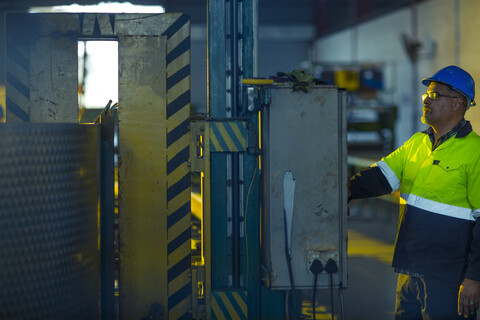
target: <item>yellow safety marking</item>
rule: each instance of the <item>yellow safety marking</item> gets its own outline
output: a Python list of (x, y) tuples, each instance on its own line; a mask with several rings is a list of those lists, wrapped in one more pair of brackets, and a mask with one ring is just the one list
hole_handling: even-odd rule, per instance
[(171, 52), (174, 49), (186, 38), (190, 36), (190, 23), (185, 23), (177, 32), (168, 39), (167, 46), (167, 54)]
[[(169, 203), (167, 204), (168, 210), (168, 215), (169, 215), (174, 212), (175, 212), (175, 210), (185, 205), (186, 201), (188, 201), (189, 195), (191, 191), (192, 190), (184, 190), (174, 198), (167, 202)], [(188, 197), (187, 199), (184, 197)]]
[[(167, 121), (168, 129), (169, 133), (185, 121), (185, 117), (181, 115), (190, 114), (190, 103), (188, 103), (180, 108), (177, 112), (169, 117)], [(190, 140), (189, 134), (185, 134), (185, 135), (181, 137), (176, 141), (173, 143), (180, 143), (184, 144), (189, 145), (189, 138)], [(178, 147), (174, 150), (178, 150), (177, 152), (183, 149)], [(174, 145), (170, 145), (167, 151), (174, 147), (172, 146)], [(188, 140), (185, 143), (184, 140)]]
[(189, 200), (184, 198), (188, 196), (191, 191), (189, 190), (184, 190), (176, 197), (168, 202), (167, 207), (167, 214), (169, 215), (177, 211), (177, 210), (185, 205), (185, 201)]
[(88, 14), (84, 15), (83, 22), (83, 26), (82, 35), (93, 35), (95, 22), (96, 20), (98, 23), (101, 35), (113, 35), (113, 30), (110, 22), (109, 15), (101, 13), (99, 14)]
[[(190, 49), (188, 39), (190, 32), (190, 24), (183, 14), (173, 25), (181, 21), (185, 23), (173, 35), (168, 31), (169, 37), (167, 43), (167, 64), (166, 68), (167, 78), (167, 91), (166, 95), (167, 105), (167, 132), (168, 146), (166, 150), (166, 157), (168, 163), (187, 148), (190, 144), (190, 135), (185, 125), (190, 113), (190, 99), (189, 95), (190, 85)], [(169, 298), (168, 313), (168, 319), (178, 319), (190, 314), (192, 306), (191, 261), (191, 237), (187, 237), (187, 231), (190, 235), (191, 221), (191, 214), (181, 211), (185, 214), (173, 224), (169, 225), (167, 232), (169, 253), (167, 257), (168, 271), (168, 294)], [(189, 176), (190, 169), (186, 160), (174, 168), (170, 168), (167, 177), (167, 186), (171, 189), (177, 182), (182, 182), (183, 190), (176, 190), (180, 193), (169, 195), (167, 206), (168, 217), (184, 206), (190, 203), (191, 193), (191, 187), (184, 185), (184, 179)], [(173, 59), (169, 54), (176, 55), (175, 49), (179, 49), (181, 43), (180, 49), (186, 49), (188, 43), (188, 50)], [(182, 68), (186, 68), (180, 77), (171, 77)], [(183, 272), (177, 276), (176, 272)]]
[[(348, 257), (362, 257), (374, 259), (386, 264), (390, 265), (393, 257), (394, 245), (377, 239), (372, 238), (362, 233), (349, 229), (348, 232)], [(331, 314), (327, 310), (326, 306), (320, 305), (316, 305), (316, 319), (331, 319)], [(311, 320), (313, 316), (312, 305), (310, 301), (302, 301), (302, 313), (308, 316)]]
[(168, 262), (169, 264), (173, 264), (181, 260), (191, 253), (191, 241), (186, 241), (182, 244), (171, 253), (167, 255)]
[(245, 124), (242, 122), (240, 123), (236, 123), (232, 125), (232, 129), (235, 134), (236, 137), (241, 144), (244, 149), (245, 147), (245, 138), (240, 130), (239, 126), (241, 126), (245, 128)]
[(387, 264), (391, 264), (394, 250), (394, 245), (369, 237), (366, 235), (349, 229), (348, 234), (349, 243), (348, 241), (348, 257), (361, 257), (372, 258)]
[(274, 80), (272, 79), (243, 79), (242, 82), (244, 84), (262, 85), (274, 84)]
[(191, 212), (197, 219), (202, 220), (202, 199), (200, 194), (191, 192)]
[(170, 75), (171, 76), (184, 67), (189, 64), (190, 58), (190, 51), (187, 51), (181, 55), (173, 61), (167, 65), (167, 79)]
[(173, 101), (181, 95), (185, 93), (185, 91), (189, 89), (188, 88), (190, 81), (190, 75), (184, 78), (169, 89), (167, 93), (167, 97), (168, 101)]
[[(174, 156), (184, 149), (187, 145), (188, 147), (190, 139), (189, 134), (185, 134), (185, 135), (181, 137), (176, 141), (169, 146), (167, 150), (167, 161), (171, 160)], [(170, 120), (169, 118), (169, 123), (171, 123)], [(189, 170), (188, 170), (186, 171), (191, 171)]]
[(184, 202), (189, 200), (184, 198), (189, 195), (191, 191), (189, 190), (184, 190), (178, 195), (176, 197), (169, 201), (168, 202), (167, 206), (168, 206), (167, 213), (170, 217), (170, 214), (174, 213), (177, 209), (181, 208), (187, 202)]
[(113, 31), (109, 16), (108, 14), (97, 14), (96, 17), (99, 25), (100, 31), (103, 36), (108, 35), (113, 35), (114, 33), (114, 29)]
[(217, 319), (226, 319), (217, 302), (215, 298), (216, 297), (212, 297), (211, 301), (211, 305), (215, 315)]
[(228, 150), (235, 150), (237, 149), (225, 127), (226, 126), (222, 123), (221, 122), (217, 123), (217, 125), (218, 128), (220, 133), (228, 147)]
[(222, 148), (218, 140), (214, 134), (212, 128), (210, 128), (210, 136), (211, 144), (215, 147), (211, 149), (217, 150), (221, 150)]
[[(331, 320), (331, 313), (327, 311), (327, 306), (317, 304), (315, 307), (316, 316), (315, 319), (324, 320)], [(302, 314), (308, 316), (307, 320), (308, 319), (313, 319), (313, 316), (312, 305), (311, 301), (302, 301)], [(338, 319), (337, 318), (334, 314), (334, 319)]]
[(10, 56), (6, 56), (7, 62), (9, 66), (9, 72), (15, 75), (15, 79), (16, 77), (21, 83), (25, 84), (29, 83), (29, 73), (23, 68), (16, 63)]
[[(20, 106), (28, 106), (30, 102), (30, 100), (29, 100), (13, 86), (8, 83), (7, 82), (8, 88), (8, 95), (10, 99)], [(27, 111), (29, 110), (25, 110), (23, 111)]]
[[(187, 298), (180, 302), (172, 308), (169, 311), (169, 318), (167, 319), (178, 319), (185, 314), (185, 311), (191, 309), (191, 295)], [(170, 285), (171, 281), (169, 284)]]
[(187, 163), (183, 163), (173, 171), (167, 176), (167, 184), (170, 186), (174, 184), (180, 180), (184, 177), (186, 172), (188, 172), (188, 165)]
[(190, 282), (190, 270), (186, 270), (176, 278), (172, 280), (169, 282), (168, 293), (170, 295), (176, 292), (182, 288), (187, 284)]
[(2, 123), (6, 122), (6, 87), (4, 86), (0, 86), (0, 108), (3, 112), (3, 116), (0, 116), (0, 123)]
[(190, 219), (189, 215), (186, 215), (183, 217), (172, 226), (168, 229), (167, 234), (168, 232), (168, 239), (171, 240), (175, 239), (178, 236), (185, 231), (185, 226), (189, 224), (190, 224)]
[(228, 313), (232, 319), (240, 319), (240, 318), (230, 301), (225, 293), (219, 293), (220, 298), (223, 302), (228, 312)]
[(234, 298), (240, 307), (243, 313), (244, 318), (247, 318), (248, 314), (248, 309), (246, 304), (245, 303), (245, 302), (237, 292), (233, 292), (232, 294)]

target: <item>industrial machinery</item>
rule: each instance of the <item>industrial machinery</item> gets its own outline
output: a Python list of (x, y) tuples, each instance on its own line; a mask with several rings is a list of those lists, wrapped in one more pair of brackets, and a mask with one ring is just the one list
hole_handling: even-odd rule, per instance
[[(334, 86), (312, 86), (306, 93), (294, 91), (289, 84), (241, 85), (241, 79), (255, 76), (254, 54), (256, 46), (253, 34), (255, 22), (249, 12), (256, 9), (252, 1), (209, 3), (209, 15), (230, 13), (228, 38), (223, 27), (212, 31), (218, 19), (211, 19), (209, 58), (219, 62), (210, 65), (209, 108), (203, 117), (190, 120), (190, 22), (188, 16), (180, 13), (153, 15), (137, 14), (13, 14), (7, 17), (7, 45), (6, 124), (1, 127), (2, 138), (17, 152), (2, 148), (2, 160), (15, 157), (0, 168), (2, 176), (17, 183), (13, 191), (4, 184), (0, 190), (0, 203), (10, 203), (7, 209), (0, 212), (2, 240), (9, 234), (15, 238), (1, 262), (9, 267), (0, 268), (0, 284), (6, 283), (12, 275), (20, 280), (28, 279), (39, 268), (48, 279), (38, 278), (22, 282), (22, 291), (1, 284), (0, 297), (9, 297), (13, 310), (0, 310), (0, 317), (6, 319), (37, 318), (37, 310), (44, 310), (49, 319), (84, 318), (81, 314), (64, 313), (57, 305), (69, 306), (77, 297), (71, 292), (75, 287), (84, 295), (89, 318), (116, 319), (280, 319), (288, 317), (286, 309), (296, 308), (296, 302), (285, 304), (285, 292), (306, 289), (326, 288), (346, 288), (346, 149), (345, 92)], [(98, 40), (118, 41), (119, 65), (118, 144), (118, 270), (114, 263), (113, 135), (114, 120), (108, 107), (103, 111), (94, 125), (78, 125), (77, 90), (77, 41)], [(24, 252), (25, 257), (14, 261), (15, 251), (23, 248), (22, 232), (38, 231), (55, 246), (59, 236), (70, 245), (53, 252), (62, 263), (46, 263), (30, 257), (32, 250)], [(34, 166), (44, 153), (51, 172), (66, 170), (65, 179), (52, 177), (40, 166), (37, 171), (24, 171), (11, 167)], [(29, 204), (25, 182), (34, 190), (41, 190), (37, 197), (46, 201), (44, 221), (40, 219), (35, 202)], [(201, 199), (194, 232), (202, 235), (192, 252), (192, 202)], [(25, 152), (38, 134), (47, 141), (46, 151)], [(50, 256), (48, 245), (37, 250), (38, 257)], [(42, 221), (42, 229), (18, 226)], [(58, 147), (61, 153), (50, 161), (48, 153)], [(67, 192), (61, 199), (49, 195), (58, 191)], [(22, 178), (29, 172), (35, 177), (32, 181)], [(18, 139), (16, 132), (25, 132), (26, 139)], [(13, 193), (19, 199), (5, 202)], [(199, 181), (199, 186), (192, 188), (192, 180)], [(118, 293), (114, 289), (115, 279), (118, 283)], [(68, 285), (61, 279), (73, 279)], [(72, 204), (64, 208), (61, 201)]]
[[(335, 285), (341, 287), (347, 284), (346, 253), (346, 196), (344, 183), (347, 179), (346, 172), (346, 92), (334, 86), (321, 86), (313, 87), (306, 93), (300, 91), (292, 92), (291, 86), (277, 86), (269, 88), (271, 99), (269, 106), (264, 109), (262, 120), (262, 160), (264, 188), (262, 226), (262, 260), (268, 271), (270, 287), (276, 289), (287, 289), (291, 286), (283, 252), (285, 237), (282, 233), (285, 197), (282, 187), (285, 172), (291, 171), (296, 181), (295, 185), (292, 223), (289, 231), (291, 239), (292, 261), (296, 288), (312, 288), (313, 274), (310, 270), (311, 265), (316, 258), (324, 265), (331, 259), (341, 268), (334, 276)], [(328, 277), (321, 277), (319, 286), (324, 288), (330, 285)]]

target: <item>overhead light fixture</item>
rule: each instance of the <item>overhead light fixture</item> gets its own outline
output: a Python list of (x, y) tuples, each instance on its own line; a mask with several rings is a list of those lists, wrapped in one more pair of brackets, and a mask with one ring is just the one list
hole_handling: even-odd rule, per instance
[(77, 4), (46, 7), (31, 7), (29, 11), (31, 13), (61, 12), (70, 13), (164, 13), (165, 11), (164, 7), (159, 5), (136, 5), (129, 2), (101, 2), (94, 5), (81, 5)]

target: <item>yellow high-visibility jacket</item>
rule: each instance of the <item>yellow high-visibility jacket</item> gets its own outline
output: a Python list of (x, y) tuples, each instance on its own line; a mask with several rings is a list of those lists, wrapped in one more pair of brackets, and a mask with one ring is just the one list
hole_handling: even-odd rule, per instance
[[(365, 188), (378, 195), (380, 189), (392, 191), (400, 190), (401, 200), (399, 226), (392, 265), (397, 269), (452, 281), (461, 281), (464, 277), (480, 281), (480, 224), (476, 221), (480, 213), (480, 138), (472, 129), (468, 121), (459, 132), (432, 151), (432, 143), (427, 131), (415, 134), (398, 149), (378, 162), (372, 169), (382, 173), (372, 180), (365, 176), (370, 182), (358, 178), (352, 192), (353, 198), (369, 196)], [(359, 190), (359, 184), (364, 188), (362, 195), (355, 194), (355, 190)], [(389, 188), (378, 186), (387, 182)]]

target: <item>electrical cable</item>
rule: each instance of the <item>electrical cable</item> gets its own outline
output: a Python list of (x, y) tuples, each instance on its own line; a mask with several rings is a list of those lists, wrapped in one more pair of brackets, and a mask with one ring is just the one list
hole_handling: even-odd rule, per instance
[(248, 207), (251, 189), (255, 180), (257, 172), (257, 166), (258, 168), (257, 161), (259, 160), (259, 156), (257, 156), (254, 164), (255, 168), (250, 182), (246, 197), (246, 203), (244, 213), (244, 233), (245, 237), (246, 259), (246, 279), (249, 279), (249, 249), (248, 242), (247, 223), (247, 219)]
[(330, 276), (330, 280), (331, 300), (331, 312), (332, 320), (334, 320), (334, 306), (333, 287), (333, 274), (337, 272), (338, 271), (338, 267), (336, 263), (333, 259), (330, 258), (325, 265), (324, 269)]
[(285, 238), (285, 251), (288, 269), (291, 287), (291, 291), (292, 299), (291, 297), (292, 303), (292, 305), (293, 319), (297, 319), (297, 306), (295, 294), (295, 285), (293, 276), (293, 272), (291, 262), (291, 257), (289, 253), (287, 241), (286, 242), (287, 236), (287, 229), (286, 224), (284, 224)]
[(343, 298), (342, 283), (340, 283), (339, 288), (339, 294), (340, 306), (341, 320), (344, 320), (344, 302)]
[(291, 171), (286, 171), (284, 177), (283, 183), (284, 193), (284, 198), (283, 209), (284, 217), (285, 255), (288, 268), (289, 275), (291, 287), (291, 293), (292, 307), (294, 319), (297, 319), (298, 315), (297, 310), (297, 306), (295, 290), (295, 286), (291, 261), (292, 260), (291, 249), (291, 236), (290, 232), (293, 219), (293, 206), (294, 200), (295, 180)]
[(312, 263), (309, 268), (312, 273), (314, 273), (314, 279), (313, 292), (312, 303), (313, 319), (316, 319), (316, 294), (317, 286), (318, 274), (322, 272), (324, 269), (322, 263), (317, 259), (315, 259)]

